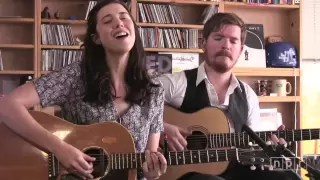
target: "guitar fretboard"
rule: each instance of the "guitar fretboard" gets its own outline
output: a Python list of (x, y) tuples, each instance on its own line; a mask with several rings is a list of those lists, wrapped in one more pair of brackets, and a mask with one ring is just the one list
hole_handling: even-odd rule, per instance
[[(287, 141), (296, 141), (309, 140), (320, 139), (320, 129), (302, 129), (300, 130), (295, 130), (273, 131), (266, 131), (256, 132), (258, 136), (264, 140), (264, 141), (268, 141), (269, 137), (273, 134), (277, 135), (279, 137), (283, 138)], [(214, 148), (221, 147), (240, 146), (244, 145), (248, 145), (249, 141), (255, 143), (250, 137), (248, 134), (243, 132), (244, 133), (225, 133), (209, 134), (208, 139), (209, 147)]]
[[(238, 149), (218, 150), (213, 150), (196, 150), (192, 151), (172, 152), (168, 152), (167, 163), (169, 166), (172, 165), (197, 164), (202, 163), (219, 162), (224, 161), (229, 161), (230, 159), (234, 159), (238, 160), (239, 158), (238, 153)], [(145, 160), (145, 153), (129, 153), (127, 154), (111, 154), (110, 159), (111, 169), (115, 170), (126, 169), (135, 169), (143, 166), (141, 165)]]
[[(242, 154), (252, 152), (249, 150), (244, 149), (238, 150), (236, 147), (235, 149), (215, 150), (210, 149), (206, 150), (200, 150), (176, 152), (168, 152), (167, 157), (166, 156), (168, 166), (175, 165), (195, 164), (217, 162), (228, 161), (232, 159), (235, 160), (240, 160), (244, 158), (248, 158), (253, 157), (248, 154), (247, 155), (240, 155)], [(96, 158), (96, 161), (94, 162), (94, 166), (101, 167), (103, 172), (106, 169), (115, 170), (132, 169), (136, 169), (142, 167), (142, 163), (145, 162), (146, 158), (145, 153), (130, 153), (114, 154), (110, 154), (107, 157), (101, 150), (101, 154), (88, 155)], [(52, 153), (49, 153), (48, 166), (49, 164), (49, 177), (54, 177), (59, 174), (59, 162)]]

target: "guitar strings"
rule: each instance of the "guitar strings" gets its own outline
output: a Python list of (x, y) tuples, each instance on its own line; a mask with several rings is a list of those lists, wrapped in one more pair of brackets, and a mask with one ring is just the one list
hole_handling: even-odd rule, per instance
[[(251, 140), (253, 141), (250, 137), (250, 136), (243, 133), (236, 133), (230, 134), (225, 133), (221, 134), (199, 135), (193, 135), (187, 136), (187, 140), (189, 144), (194, 144), (198, 143), (202, 144), (199, 146), (209, 146), (210, 148), (225, 147), (248, 143), (248, 146)], [(289, 142), (291, 138), (293, 142), (294, 140), (295, 142), (295, 137), (300, 137), (299, 140), (310, 140), (318, 138), (320, 138), (320, 133), (313, 130), (303, 130), (301, 131), (295, 131), (291, 133), (290, 132), (292, 131), (288, 131), (284, 136), (288, 138), (287, 139)], [(267, 139), (268, 134), (260, 132), (259, 136), (263, 139)]]
[[(195, 142), (199, 142), (203, 143), (211, 141), (211, 142), (215, 143), (219, 142), (220, 145), (221, 141), (224, 143), (225, 142), (230, 144), (234, 144), (240, 141), (241, 142), (244, 140), (251, 140), (250, 136), (248, 135), (238, 134), (213, 134), (209, 135), (193, 135), (187, 136), (187, 140), (190, 141)], [(312, 132), (301, 131), (303, 132), (297, 132), (293, 134), (292, 133), (288, 133), (285, 135), (283, 136), (287, 137), (288, 142), (289, 141), (292, 139), (292, 141), (296, 141), (294, 137), (300, 137), (299, 140), (310, 140), (320, 138), (320, 133), (318, 132), (310, 131)], [(268, 135), (267, 136), (263, 133), (264, 134), (260, 134), (260, 136), (262, 139), (266, 139)]]
[[(248, 134), (238, 133), (230, 133), (232, 134), (224, 133), (215, 133), (217, 134), (204, 135), (206, 134), (200, 135), (196, 135), (198, 134), (187, 136), (190, 137), (201, 137), (206, 138), (208, 138), (203, 136), (209, 136), (218, 137), (216, 136), (225, 137), (238, 137), (249, 136)], [(301, 136), (302, 133), (302, 136), (310, 136), (311, 133), (311, 136), (320, 137), (320, 135), (319, 131), (306, 131), (290, 133), (290, 130), (289, 133), (287, 131), (286, 134), (288, 136)], [(265, 133), (263, 132), (255, 132), (258, 134), (260, 133), (260, 137), (265, 136)], [(282, 133), (278, 133), (279, 135), (283, 135)], [(267, 136), (271, 134), (269, 133), (267, 133)], [(273, 133), (276, 134), (277, 136), (277, 133)]]
[[(189, 144), (196, 143), (197, 143), (209, 145), (210, 143), (212, 147), (210, 148), (219, 147), (224, 147), (230, 145), (245, 144), (251, 142), (255, 142), (249, 136), (243, 137), (233, 136), (225, 137), (227, 136), (212, 135), (208, 137), (204, 137), (200, 135), (194, 135), (186, 137)], [(316, 133), (302, 133), (302, 137), (300, 136), (301, 134), (300, 132), (299, 135), (292, 135), (291, 139), (290, 137), (285, 140), (289, 141), (306, 140), (310, 140), (320, 138), (320, 134)], [(264, 136), (260, 136), (261, 138), (266, 140), (267, 142), (269, 139), (269, 137)], [(296, 136), (301, 138), (298, 139), (293, 137)], [(308, 138), (302, 138), (305, 137), (308, 136)], [(286, 135), (289, 136), (291, 135)]]
[[(208, 154), (210, 159), (219, 157), (218, 158), (218, 159), (222, 157), (222, 158), (227, 159), (226, 157), (230, 158), (235, 157), (237, 156), (236, 152), (238, 152), (238, 156), (240, 160), (240, 157), (251, 157), (250, 155), (246, 156), (247, 155), (240, 155), (244, 153), (249, 153), (254, 151), (256, 150), (238, 150), (240, 149), (217, 150), (209, 149), (211, 150), (198, 150), (179, 152), (170, 151), (168, 155), (173, 156), (175, 157), (171, 157), (171, 161), (175, 161), (177, 157), (178, 158), (185, 157), (184, 159), (186, 160), (203, 159), (207, 159)], [(102, 162), (107, 160), (111, 162), (112, 160), (117, 163), (119, 162), (123, 164), (123, 161), (127, 161), (127, 160), (131, 161), (133, 160), (137, 162), (141, 161), (140, 160), (140, 154), (134, 155), (129, 153), (127, 154), (123, 153), (125, 154), (112, 154), (108, 156), (109, 155), (101, 154), (86, 154), (92, 157), (94, 157), (97, 159), (92, 163)], [(145, 155), (141, 154), (141, 160), (145, 160)], [(112, 156), (113, 158), (110, 157)]]
[[(230, 154), (228, 153), (232, 153), (236, 152), (236, 149), (232, 149), (220, 150), (222, 149), (217, 150), (205, 150), (201, 149), (203, 150), (199, 150), (185, 151), (184, 152), (178, 151), (180, 152), (170, 151), (170, 155), (182, 155), (183, 157), (183, 153), (185, 156), (189, 156), (191, 151), (192, 153), (192, 155), (195, 156), (200, 154), (201, 155), (206, 155), (209, 153), (209, 155), (213, 154), (224, 155), (224, 156)], [(118, 157), (125, 158), (128, 156), (128, 158), (131, 158), (131, 153), (125, 153), (121, 154), (113, 154), (109, 155), (103, 154), (86, 154), (92, 157), (107, 158), (113, 157), (120, 158)], [(133, 159), (138, 159), (140, 155), (138, 154), (137, 154), (136, 158), (134, 154), (132, 154), (132, 159)], [(241, 153), (250, 152), (249, 148), (247, 151), (242, 151), (238, 150), (238, 153)], [(144, 156), (145, 155), (141, 154), (141, 157), (144, 157)], [(199, 153), (197, 152), (200, 151)], [(208, 153), (206, 152), (208, 151)], [(226, 152), (227, 150), (227, 154)]]

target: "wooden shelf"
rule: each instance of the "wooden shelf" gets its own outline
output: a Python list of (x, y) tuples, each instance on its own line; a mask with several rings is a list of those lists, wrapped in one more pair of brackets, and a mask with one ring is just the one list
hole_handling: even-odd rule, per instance
[(46, 74), (52, 72), (50, 71), (41, 71), (41, 74)]
[(35, 20), (32, 18), (0, 18), (0, 23), (33, 23)]
[(300, 76), (300, 69), (296, 68), (234, 68), (233, 71), (234, 72), (236, 76), (261, 76), (278, 77), (285, 77)]
[(0, 48), (5, 48), (10, 49), (8, 48), (15, 49), (30, 49), (34, 48), (34, 45), (28, 44), (0, 44)]
[(79, 50), (80, 48), (80, 46), (68, 46), (54, 45), (41, 45), (41, 48), (44, 49), (66, 49)]
[(18, 70), (2, 70), (4, 71), (0, 71), (0, 74), (3, 75), (23, 75), (34, 74), (34, 71), (30, 71)]
[(202, 49), (187, 49), (171, 48), (145, 48), (144, 47), (145, 51), (152, 52), (173, 52), (188, 53), (203, 53)]
[(59, 19), (42, 19), (41, 22), (44, 23), (51, 23), (64, 24), (68, 24), (81, 25), (85, 25), (87, 24), (87, 20), (75, 20), (61, 19), (57, 20)]
[(231, 6), (235, 6), (241, 8), (241, 7), (246, 8), (253, 8), (270, 9), (282, 9), (286, 10), (299, 9), (300, 6), (299, 5), (295, 5), (277, 4), (271, 4), (255, 3), (251, 3), (233, 2), (222, 2), (225, 6), (226, 7)]
[(183, 28), (198, 29), (203, 29), (203, 25), (199, 25), (185, 24), (167, 24), (151, 23), (137, 23), (137, 26), (146, 27), (160, 27), (175, 28)]
[(259, 102), (300, 102), (300, 97), (298, 96), (258, 96), (259, 100)]
[(205, 1), (188, 0), (137, 0), (138, 3), (167, 3), (183, 4), (190, 5), (219, 5), (219, 2)]

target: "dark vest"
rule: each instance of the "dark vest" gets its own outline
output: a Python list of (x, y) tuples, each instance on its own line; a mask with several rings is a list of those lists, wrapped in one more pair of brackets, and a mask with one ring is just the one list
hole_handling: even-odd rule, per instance
[[(206, 107), (210, 107), (210, 104), (206, 86), (205, 81), (202, 81), (197, 87), (196, 84), (198, 68), (194, 68), (196, 69), (186, 70), (185, 73), (187, 80), (187, 86), (185, 96), (182, 104), (179, 110), (186, 113), (192, 113), (200, 110)], [(236, 132), (242, 132), (242, 125), (245, 124), (248, 118), (248, 106), (245, 89), (243, 84), (240, 80), (239, 82), (241, 90), (237, 87), (234, 92), (234, 93), (230, 95), (228, 108), (225, 112), (226, 116), (233, 121), (234, 127)], [(214, 117), (213, 120), (214, 122)]]

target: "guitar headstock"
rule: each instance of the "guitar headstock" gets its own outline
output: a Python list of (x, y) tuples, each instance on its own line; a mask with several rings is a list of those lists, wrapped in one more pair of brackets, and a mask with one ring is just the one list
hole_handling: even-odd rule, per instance
[(243, 165), (250, 166), (251, 171), (252, 170), (254, 170), (258, 167), (257, 166), (261, 168), (261, 170), (264, 170), (266, 166), (270, 166), (271, 164), (270, 158), (266, 155), (262, 148), (257, 146), (251, 146), (250, 148), (246, 149), (244, 149), (238, 148), (238, 154), (239, 160), (238, 158), (239, 163)]

